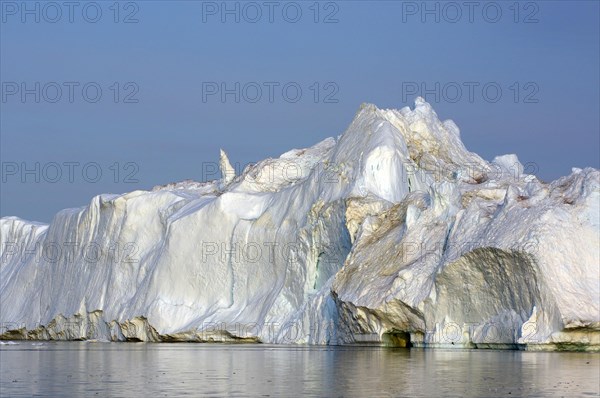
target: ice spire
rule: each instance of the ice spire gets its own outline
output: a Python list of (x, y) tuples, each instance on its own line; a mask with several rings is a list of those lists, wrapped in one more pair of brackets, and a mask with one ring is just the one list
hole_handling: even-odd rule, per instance
[(222, 186), (227, 186), (236, 176), (235, 170), (232, 166), (229, 160), (227, 155), (223, 149), (220, 149), (220, 168), (222, 180), (221, 181)]

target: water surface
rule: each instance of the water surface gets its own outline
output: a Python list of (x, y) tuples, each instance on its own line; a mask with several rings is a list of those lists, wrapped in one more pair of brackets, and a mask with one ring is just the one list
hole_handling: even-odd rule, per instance
[(333, 397), (521, 397), (600, 397), (600, 355), (591, 353), (568, 353), (474, 350), (397, 349), (381, 347), (355, 346), (335, 347), (203, 344), (183, 343), (172, 344), (128, 343), (52, 342), (38, 343), (21, 342), (17, 345), (0, 345), (0, 397), (32, 396), (65, 397), (99, 396), (104, 397), (229, 396), (246, 397), (269, 396), (273, 397), (304, 396)]

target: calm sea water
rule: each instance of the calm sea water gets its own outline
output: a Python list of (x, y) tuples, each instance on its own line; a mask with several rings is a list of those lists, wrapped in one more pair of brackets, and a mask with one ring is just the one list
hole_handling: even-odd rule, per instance
[(0, 397), (33, 396), (60, 397), (153, 397), (190, 396), (289, 397), (309, 396), (322, 397), (521, 397), (596, 397), (600, 396), (600, 355), (589, 353), (563, 353), (473, 350), (396, 349), (380, 347), (323, 347), (255, 345), (108, 343), (65, 342), (21, 342), (17, 345), (0, 345)]

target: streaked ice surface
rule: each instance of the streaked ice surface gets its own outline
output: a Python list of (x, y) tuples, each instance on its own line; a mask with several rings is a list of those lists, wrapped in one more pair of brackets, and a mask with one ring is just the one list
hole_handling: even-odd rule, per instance
[(382, 347), (348, 346), (341, 347), (202, 344), (185, 343), (169, 344), (135, 343), (39, 342), (20, 342), (0, 345), (0, 397), (32, 396), (69, 397), (98, 396), (102, 397), (227, 396), (252, 397), (268, 396), (275, 397), (302, 396), (335, 397), (501, 397), (511, 396), (550, 397), (600, 397), (600, 355), (596, 353), (524, 352), (520, 351), (396, 349)]

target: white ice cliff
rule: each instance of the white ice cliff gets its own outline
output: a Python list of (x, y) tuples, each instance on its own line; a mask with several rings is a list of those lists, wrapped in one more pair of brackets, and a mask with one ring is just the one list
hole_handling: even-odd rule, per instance
[(600, 346), (600, 171), (591, 168), (573, 169), (572, 174), (548, 184), (526, 173), (515, 155), (504, 155), (489, 162), (466, 150), (453, 121), (440, 121), (430, 105), (419, 98), (414, 109), (382, 110), (370, 105), (363, 105), (348, 129), (341, 137), (327, 139), (310, 148), (289, 151), (277, 159), (266, 159), (236, 175), (224, 151), (220, 155), (221, 180), (204, 183), (188, 181), (144, 191), (95, 197), (87, 207), (60, 211), (49, 225), (28, 222), (12, 216), (0, 219), (0, 339), (71, 339), (121, 341), (243, 341), (322, 344), (378, 343), (403, 346), (599, 350)]

